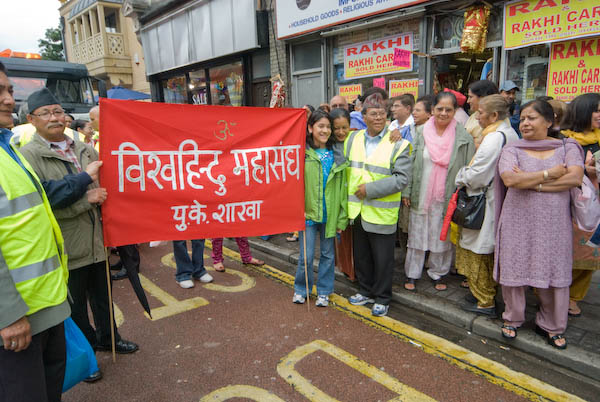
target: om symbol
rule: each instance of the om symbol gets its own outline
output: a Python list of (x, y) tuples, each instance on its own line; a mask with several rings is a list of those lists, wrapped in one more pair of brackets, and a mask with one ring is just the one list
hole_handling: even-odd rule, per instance
[(224, 124), (224, 128), (217, 133), (217, 132), (213, 131), (215, 137), (221, 141), (225, 141), (229, 135), (230, 136), (233, 137), (234, 135), (230, 130), (229, 126), (235, 127), (238, 124), (234, 122), (228, 122), (224, 120), (219, 120), (216, 125), (219, 125)]

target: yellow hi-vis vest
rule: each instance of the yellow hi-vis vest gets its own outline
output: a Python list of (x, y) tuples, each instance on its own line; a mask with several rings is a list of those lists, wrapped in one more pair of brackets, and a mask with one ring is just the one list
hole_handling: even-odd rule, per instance
[(18, 151), (14, 151), (36, 182), (36, 186), (29, 176), (5, 150), (0, 149), (0, 264), (9, 270), (16, 288), (29, 308), (26, 315), (30, 315), (42, 309), (61, 304), (66, 300), (68, 275), (67, 257), (64, 253), (64, 241), (58, 224), (52, 212), (50, 204), (36, 174), (28, 163)]
[[(30, 123), (26, 123), (17, 126), (12, 129), (14, 135), (11, 138), (10, 142), (14, 147), (19, 148), (24, 146), (31, 141), (37, 129)], [(71, 128), (65, 127), (64, 134), (70, 137), (71, 139), (76, 140), (83, 142), (85, 137), (83, 134), (73, 130)]]
[(376, 181), (391, 176), (395, 160), (406, 148), (411, 146), (409, 141), (403, 139), (395, 143), (389, 142), (389, 132), (385, 133), (382, 139), (370, 156), (366, 157), (365, 140), (365, 129), (351, 133), (344, 145), (344, 153), (349, 161), (348, 174), (348, 217), (353, 220), (360, 214), (362, 219), (372, 224), (393, 225), (397, 223), (401, 197), (400, 192), (376, 199), (365, 199), (361, 200), (354, 194), (360, 185)]

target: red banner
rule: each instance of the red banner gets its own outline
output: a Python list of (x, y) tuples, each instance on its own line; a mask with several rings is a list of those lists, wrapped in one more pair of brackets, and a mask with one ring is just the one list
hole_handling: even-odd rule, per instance
[(304, 229), (304, 180), (303, 176), (306, 115), (304, 109), (279, 109), (240, 107), (184, 105), (100, 99), (100, 128), (101, 186), (107, 188), (108, 196), (102, 207), (105, 246), (114, 246), (160, 240), (177, 240), (274, 234)]

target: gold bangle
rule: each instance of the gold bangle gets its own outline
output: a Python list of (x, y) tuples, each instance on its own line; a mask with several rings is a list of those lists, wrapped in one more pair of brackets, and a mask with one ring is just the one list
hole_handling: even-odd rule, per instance
[(543, 173), (543, 180), (546, 181), (549, 179), (549, 174), (548, 170), (544, 170)]

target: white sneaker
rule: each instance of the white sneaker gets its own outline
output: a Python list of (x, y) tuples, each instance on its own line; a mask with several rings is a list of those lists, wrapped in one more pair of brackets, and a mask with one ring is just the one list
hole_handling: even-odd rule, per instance
[(186, 289), (193, 288), (194, 286), (194, 284), (192, 280), (182, 280), (184, 281), (179, 281), (178, 283), (181, 288)]
[(298, 304), (304, 304), (306, 300), (305, 297), (301, 296), (300, 294), (294, 293), (293, 300), (292, 298), (293, 303)]
[(327, 307), (329, 303), (329, 299), (327, 295), (319, 295), (316, 301), (315, 305), (318, 307)]
[(213, 277), (208, 273), (203, 274), (198, 280), (203, 283), (209, 283), (213, 281)]

